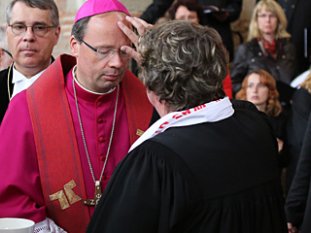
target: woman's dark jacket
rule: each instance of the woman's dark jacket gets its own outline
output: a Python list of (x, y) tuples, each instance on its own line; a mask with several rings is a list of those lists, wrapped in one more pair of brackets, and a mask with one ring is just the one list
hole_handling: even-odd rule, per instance
[(260, 44), (256, 38), (239, 46), (236, 53), (232, 66), (231, 71), (231, 75), (234, 94), (238, 91), (244, 78), (250, 71), (259, 69), (263, 69), (267, 71), (276, 79), (277, 83), (278, 90), (280, 93), (280, 100), (286, 99), (291, 97), (292, 93), (292, 89), (289, 85), (292, 80), (296, 75), (295, 66), (295, 50), (294, 46), (289, 39), (284, 38), (277, 40), (276, 45), (276, 58), (275, 58), (268, 54), (265, 50)]

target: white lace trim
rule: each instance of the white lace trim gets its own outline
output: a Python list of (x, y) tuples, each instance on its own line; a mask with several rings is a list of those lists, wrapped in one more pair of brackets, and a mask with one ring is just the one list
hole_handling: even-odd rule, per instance
[(61, 228), (52, 220), (48, 218), (46, 218), (46, 219), (40, 222), (35, 224), (34, 233), (67, 233), (66, 231)]

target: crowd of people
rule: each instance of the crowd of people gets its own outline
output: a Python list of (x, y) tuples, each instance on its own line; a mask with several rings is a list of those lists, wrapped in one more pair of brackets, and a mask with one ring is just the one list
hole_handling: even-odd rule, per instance
[(242, 8), (242, 0), (154, 0), (139, 17), (133, 17), (120, 0), (86, 0), (76, 12), (69, 42), (71, 53), (53, 57), (53, 48), (58, 42), (61, 32), (58, 9), (54, 0), (12, 0), (6, 8), (6, 27), (0, 29), (0, 176), (0, 217), (18, 217), (34, 220), (36, 233), (126, 232), (131, 233), (157, 232), (162, 233), (184, 232), (255, 233), (310, 233), (311, 227), (308, 218), (311, 214), (310, 176), (311, 98), (311, 72), (294, 80), (303, 71), (309, 70), (310, 60), (309, 34), (311, 23), (307, 18), (297, 29), (294, 23), (306, 16), (311, 5), (307, 3), (301, 15), (298, 1), (257, 0), (250, 21), (247, 40), (234, 47), (230, 24), (239, 18)]

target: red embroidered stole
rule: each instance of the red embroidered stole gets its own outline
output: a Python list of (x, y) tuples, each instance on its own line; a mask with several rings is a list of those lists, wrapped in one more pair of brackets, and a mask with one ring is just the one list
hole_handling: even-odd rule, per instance
[[(47, 215), (68, 232), (85, 232), (86, 227), (90, 219), (89, 211), (80, 200), (76, 202), (74, 194), (71, 196), (70, 190), (77, 194), (81, 198), (85, 199), (86, 195), (78, 147), (77, 145), (74, 127), (72, 123), (70, 110), (64, 89), (65, 85), (64, 81), (64, 77), (76, 63), (75, 59), (65, 55), (56, 60), (27, 91), (27, 99), (33, 128), (42, 188), (47, 210)], [(56, 195), (55, 200), (50, 199), (51, 195)], [(69, 181), (73, 181), (76, 183), (70, 185)], [(62, 68), (62, 63), (67, 65)], [(70, 188), (65, 186), (69, 184)]]
[(127, 71), (121, 85), (122, 85), (123, 94), (125, 97), (125, 102), (127, 114), (129, 122), (128, 121), (130, 136), (130, 144), (133, 144), (145, 130), (149, 127), (150, 121), (152, 115), (153, 109), (146, 95), (146, 90), (142, 83), (140, 82), (138, 78), (134, 76), (131, 72)]

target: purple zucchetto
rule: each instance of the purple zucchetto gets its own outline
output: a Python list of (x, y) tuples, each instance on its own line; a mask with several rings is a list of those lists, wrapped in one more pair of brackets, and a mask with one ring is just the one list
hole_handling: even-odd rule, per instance
[(76, 15), (74, 22), (76, 22), (83, 18), (96, 15), (114, 11), (121, 12), (126, 13), (124, 14), (130, 15), (130, 14), (127, 9), (122, 3), (117, 0), (87, 0), (79, 9)]

